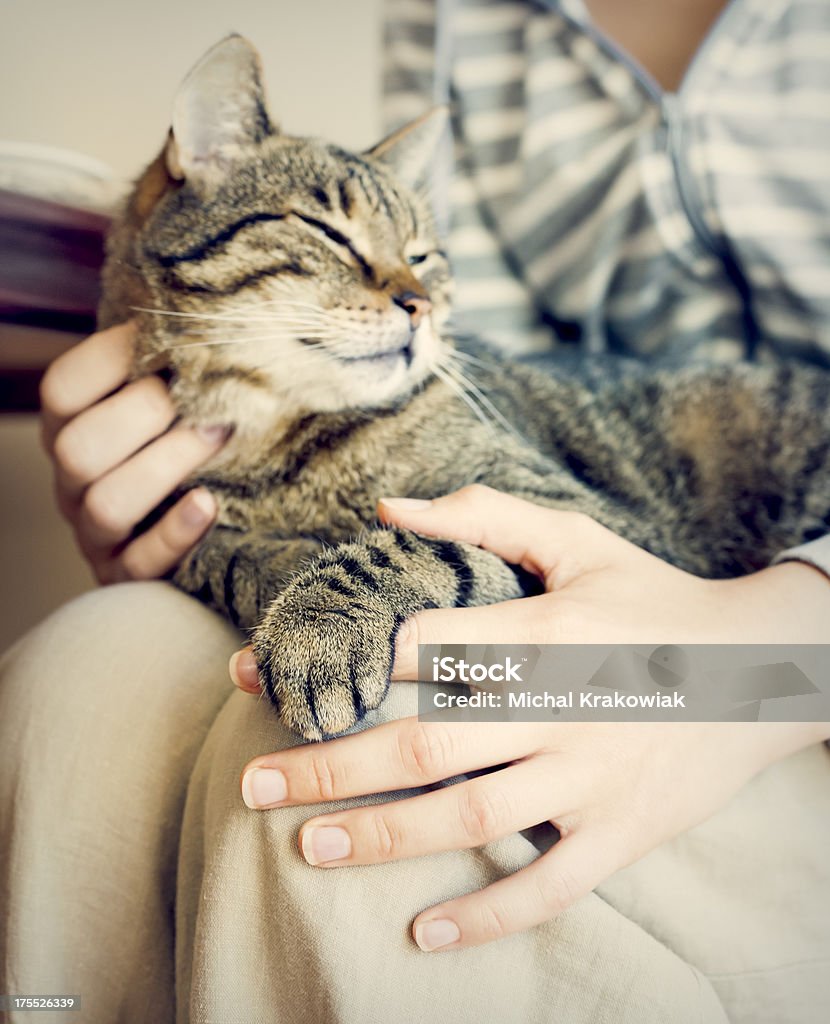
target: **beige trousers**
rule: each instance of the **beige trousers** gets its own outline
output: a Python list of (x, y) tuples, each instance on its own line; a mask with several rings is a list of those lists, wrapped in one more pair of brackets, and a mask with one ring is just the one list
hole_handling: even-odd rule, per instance
[[(817, 1024), (830, 1020), (830, 754), (817, 746), (766, 771), (717, 816), (613, 878), (554, 922), (489, 946), (446, 954), (422, 954), (408, 937), (412, 916), (438, 900), (471, 890), (529, 862), (537, 851), (519, 835), (484, 848), (374, 867), (321, 870), (308, 867), (295, 849), (298, 825), (313, 812), (306, 808), (249, 812), (239, 794), (239, 770), (252, 755), (294, 744), (265, 703), (232, 691), (225, 664), (241, 638), (204, 608), (161, 583), (127, 585), (91, 593), (58, 612), (7, 652), (0, 674), (0, 965), (0, 994), (80, 994), (79, 1013), (12, 1012), (9, 1021), (173, 1024), (434, 1022), (598, 1024), (721, 1024)], [(414, 686), (399, 685), (382, 708), (383, 718), (414, 713)]]

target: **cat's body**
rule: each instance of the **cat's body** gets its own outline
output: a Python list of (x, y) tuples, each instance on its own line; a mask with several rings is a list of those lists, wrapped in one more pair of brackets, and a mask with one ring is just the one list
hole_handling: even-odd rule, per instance
[[(101, 321), (114, 323), (138, 306), (142, 338), (136, 372), (162, 368), (172, 373), (172, 395), (189, 421), (229, 423), (236, 431), (222, 454), (197, 477), (218, 497), (218, 524), (176, 573), (176, 582), (254, 633), (254, 645), (265, 686), (287, 723), (310, 739), (342, 731), (383, 698), (396, 630), (407, 617), (426, 607), (486, 603), (517, 596), (533, 587), (526, 575), (481, 549), (378, 527), (374, 511), (380, 495), (434, 496), (480, 482), (546, 505), (587, 513), (634, 542), (686, 569), (707, 576), (732, 576), (764, 566), (778, 552), (830, 529), (830, 416), (825, 373), (805, 368), (733, 367), (634, 377), (596, 391), (479, 351), (460, 360), (440, 333), (448, 311), (449, 273), (423, 201), (388, 173), (390, 166), (415, 183), (429, 158), (437, 119), (425, 119), (360, 158), (317, 142), (277, 136), (264, 113), (255, 62), (246, 43), (233, 36), (207, 56), (183, 86), (168, 152), (147, 170), (112, 236)], [(209, 102), (226, 97), (236, 87), (235, 123), (212, 121)], [(460, 365), (481, 391), (460, 400)]]

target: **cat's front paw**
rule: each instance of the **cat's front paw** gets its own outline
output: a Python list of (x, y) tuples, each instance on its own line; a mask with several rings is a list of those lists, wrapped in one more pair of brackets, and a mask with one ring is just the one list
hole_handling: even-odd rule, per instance
[(379, 603), (350, 599), (332, 591), (325, 581), (306, 577), (294, 582), (271, 604), (263, 621), (254, 633), (253, 646), (263, 687), (288, 727), (310, 740), (319, 740), (345, 731), (381, 702), (387, 690), (399, 620)]

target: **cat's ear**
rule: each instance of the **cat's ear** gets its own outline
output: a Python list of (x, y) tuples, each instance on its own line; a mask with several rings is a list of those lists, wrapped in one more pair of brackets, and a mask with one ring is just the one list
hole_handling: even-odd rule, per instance
[(447, 106), (438, 106), (394, 132), (368, 151), (366, 155), (388, 165), (403, 182), (413, 189), (423, 184), (436, 157), (442, 139), (448, 128), (449, 112)]
[(234, 34), (227, 37), (208, 51), (191, 70), (178, 90), (174, 103), (172, 128), (166, 151), (167, 168), (174, 178), (200, 178), (226, 167), (240, 151), (274, 133), (266, 111), (260, 59), (254, 47), (242, 36)]

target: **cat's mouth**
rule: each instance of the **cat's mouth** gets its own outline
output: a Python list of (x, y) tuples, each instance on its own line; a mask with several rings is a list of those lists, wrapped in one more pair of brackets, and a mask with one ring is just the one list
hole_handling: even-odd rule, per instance
[(414, 355), (414, 349), (411, 342), (403, 346), (399, 346), (378, 352), (347, 356), (339, 354), (335, 356), (339, 361), (348, 365), (360, 365), (365, 367), (382, 369), (393, 366), (400, 358), (404, 358), (407, 368), (411, 365)]

